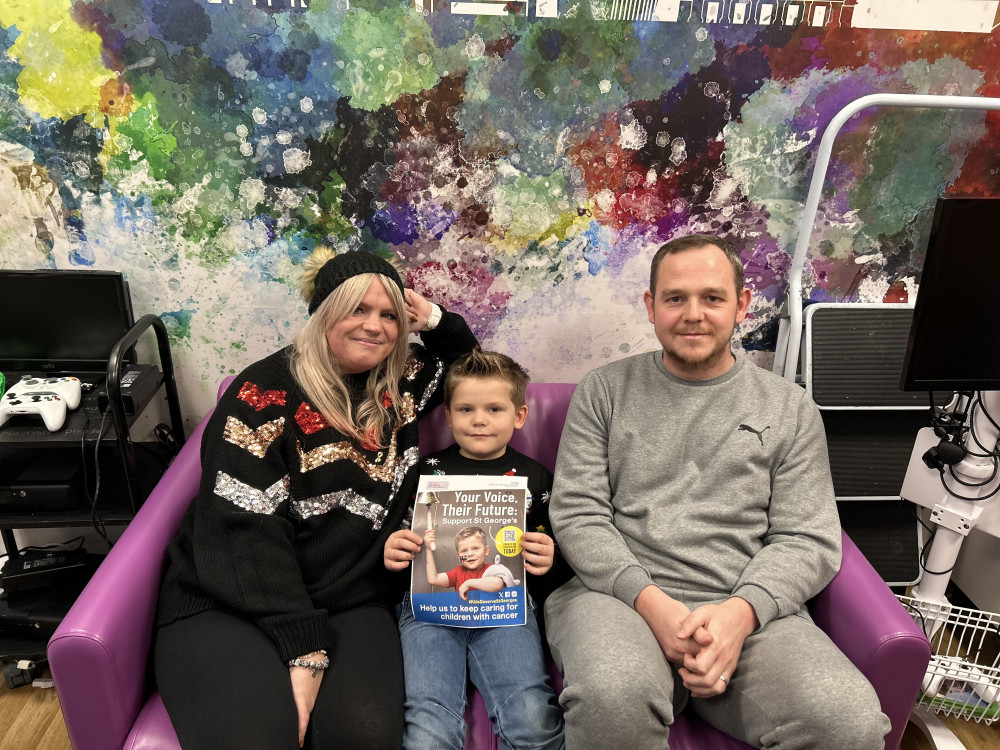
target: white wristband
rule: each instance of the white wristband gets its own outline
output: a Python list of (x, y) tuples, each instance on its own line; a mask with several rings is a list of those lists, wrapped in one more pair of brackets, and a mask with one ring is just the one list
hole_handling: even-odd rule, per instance
[(439, 305), (432, 304), (432, 310), (428, 318), (424, 330), (432, 330), (437, 327), (442, 317), (442, 311)]

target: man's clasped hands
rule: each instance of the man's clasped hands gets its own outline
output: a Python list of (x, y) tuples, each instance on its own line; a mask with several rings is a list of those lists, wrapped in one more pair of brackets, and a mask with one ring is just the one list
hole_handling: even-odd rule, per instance
[(635, 602), (635, 609), (647, 622), (667, 659), (678, 667), (678, 672), (685, 686), (694, 697), (707, 698), (725, 692), (739, 659), (745, 638), (757, 627), (756, 615), (748, 602), (738, 597), (733, 597), (720, 604), (706, 604), (691, 610), (681, 602), (672, 598), (651, 584), (641, 591)]

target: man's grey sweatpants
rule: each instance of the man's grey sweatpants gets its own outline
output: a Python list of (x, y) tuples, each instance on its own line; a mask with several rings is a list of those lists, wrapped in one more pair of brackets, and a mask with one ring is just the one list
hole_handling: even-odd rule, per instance
[(559, 700), (565, 710), (567, 750), (619, 750), (626, 747), (647, 750), (668, 750), (667, 738), (674, 715), (685, 703), (708, 723), (753, 746), (779, 749), (865, 750), (881, 748), (890, 725), (869, 682), (816, 625), (804, 616), (794, 615), (772, 621), (747, 638), (736, 669), (724, 694), (708, 699), (690, 698), (644, 620), (630, 607), (614, 597), (591, 591), (575, 578), (549, 596), (545, 606), (546, 631), (555, 662), (564, 675), (564, 688)]

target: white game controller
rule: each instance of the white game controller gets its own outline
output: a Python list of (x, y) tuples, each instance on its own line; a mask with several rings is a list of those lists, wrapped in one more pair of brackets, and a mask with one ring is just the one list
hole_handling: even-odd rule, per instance
[(995, 703), (1000, 695), (1000, 686), (977, 667), (969, 662), (958, 657), (948, 656), (933, 656), (929, 664), (921, 686), (922, 692), (931, 695), (935, 695), (941, 692), (942, 683), (946, 680), (967, 683), (964, 687), (972, 692), (985, 702), (989, 704)]
[(79, 407), (82, 392), (80, 380), (74, 377), (26, 377), (6, 392), (0, 401), (0, 426), (6, 423), (11, 415), (40, 415), (49, 432), (59, 431), (65, 422), (67, 411)]
[(25, 396), (33, 392), (44, 392), (53, 393), (61, 397), (64, 401), (68, 410), (76, 409), (80, 405), (82, 394), (81, 382), (78, 378), (70, 376), (54, 377), (34, 377), (30, 376), (24, 378), (7, 392)]
[(67, 405), (64, 399), (56, 393), (41, 391), (30, 392), (20, 395), (14, 391), (8, 391), (0, 401), (0, 426), (4, 425), (12, 415), (40, 415), (48, 431), (55, 432), (62, 428), (67, 414)]

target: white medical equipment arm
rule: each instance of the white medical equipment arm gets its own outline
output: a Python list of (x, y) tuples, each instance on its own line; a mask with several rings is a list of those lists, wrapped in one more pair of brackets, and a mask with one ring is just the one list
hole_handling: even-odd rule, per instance
[[(921, 600), (942, 603), (946, 602), (945, 590), (951, 577), (963, 540), (976, 525), (985, 510), (1000, 499), (1000, 493), (993, 494), (1000, 483), (997, 468), (997, 454), (1000, 432), (993, 420), (1000, 418), (1000, 391), (987, 391), (980, 394), (981, 405), (973, 411), (971, 425), (963, 441), (968, 455), (943, 474), (944, 487), (940, 475), (933, 480), (937, 484), (936, 491), (927, 490), (912, 494), (920, 496), (905, 498), (932, 509), (931, 521), (936, 524), (935, 535), (920, 584), (912, 591), (913, 597)], [(913, 461), (906, 480), (912, 483)], [(936, 493), (938, 500), (931, 505), (930, 500)], [(927, 470), (936, 474), (936, 470)]]

